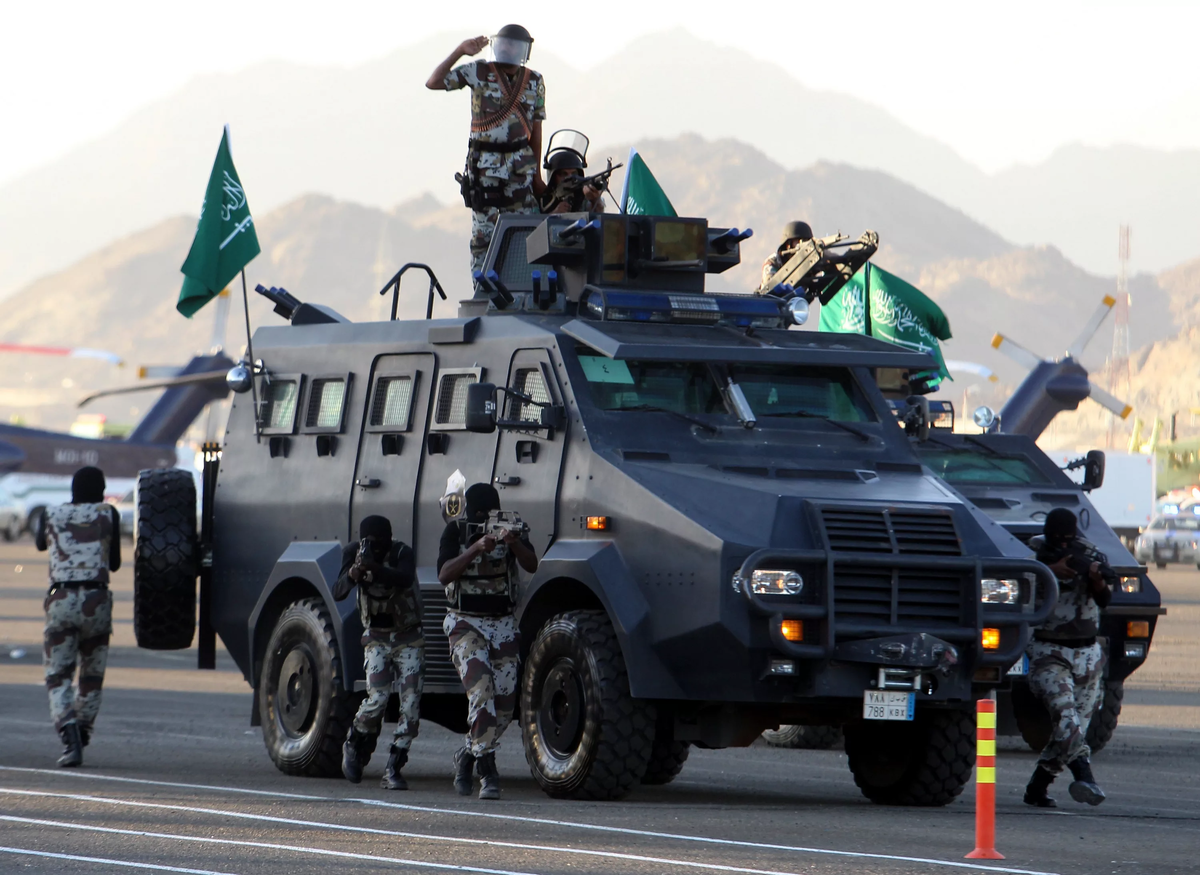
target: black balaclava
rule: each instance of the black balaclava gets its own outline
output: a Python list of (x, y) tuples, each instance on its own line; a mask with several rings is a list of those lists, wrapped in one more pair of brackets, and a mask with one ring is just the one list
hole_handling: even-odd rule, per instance
[(468, 522), (477, 523), (486, 522), (490, 510), (498, 510), (501, 506), (498, 492), (493, 486), (487, 483), (476, 483), (467, 489), (465, 495), (465, 517)]
[(104, 474), (99, 468), (88, 466), (75, 471), (72, 481), (72, 504), (103, 503), (106, 483)]
[(379, 515), (368, 515), (361, 520), (359, 530), (360, 539), (378, 539), (373, 543), (374, 548), (373, 552), (378, 556), (385, 555), (391, 547), (392, 535), (392, 530), (390, 522), (387, 518)]
[(1055, 508), (1047, 515), (1044, 525), (1043, 533), (1047, 541), (1052, 544), (1071, 539), (1077, 535), (1077, 520), (1075, 514), (1068, 508)]

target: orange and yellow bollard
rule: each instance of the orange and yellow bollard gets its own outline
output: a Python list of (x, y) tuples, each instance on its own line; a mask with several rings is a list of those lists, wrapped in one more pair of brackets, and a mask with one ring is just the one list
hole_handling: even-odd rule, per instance
[(975, 828), (976, 832), (975, 849), (965, 856), (969, 859), (1005, 859), (995, 848), (995, 765), (996, 743), (996, 702), (990, 698), (977, 700), (977, 722), (976, 809)]

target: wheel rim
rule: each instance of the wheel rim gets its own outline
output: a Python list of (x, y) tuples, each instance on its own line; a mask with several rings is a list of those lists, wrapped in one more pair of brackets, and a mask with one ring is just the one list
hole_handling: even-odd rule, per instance
[(550, 752), (560, 758), (570, 757), (578, 750), (583, 731), (586, 704), (582, 681), (572, 660), (561, 659), (549, 669), (542, 685), (540, 700), (536, 713), (537, 729)]
[(298, 645), (288, 653), (281, 666), (277, 682), (277, 710), (281, 727), (293, 738), (303, 736), (312, 725), (316, 700), (315, 689), (317, 682), (315, 671), (316, 662), (308, 646)]

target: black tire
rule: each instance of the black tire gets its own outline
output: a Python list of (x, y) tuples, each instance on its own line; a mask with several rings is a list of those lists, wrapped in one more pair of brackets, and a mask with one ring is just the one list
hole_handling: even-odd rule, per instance
[[(258, 692), (259, 712), (265, 746), (277, 768), (288, 774), (318, 777), (341, 777), (342, 746), (362, 695), (344, 692), (342, 685), (339, 652), (331, 618), (320, 599), (312, 598), (289, 605), (280, 616), (269, 639), (264, 657)], [(364, 754), (374, 749), (374, 738), (365, 743)]]
[(1102, 689), (1101, 703), (1090, 721), (1086, 738), (1092, 753), (1097, 753), (1109, 743), (1117, 726), (1122, 707), (1124, 693), (1123, 680), (1106, 680)]
[(642, 776), (641, 783), (647, 785), (665, 785), (674, 780), (680, 773), (690, 753), (691, 746), (689, 742), (674, 740), (674, 716), (670, 711), (660, 710), (657, 717), (655, 734), (650, 756), (645, 772)]
[(199, 569), (199, 548), (196, 533), (196, 491), (192, 473), (179, 469), (152, 469), (139, 472), (136, 495), (137, 521), (134, 551), (134, 598), (133, 619), (135, 636), (139, 647), (155, 650), (185, 649), (191, 646), (196, 626), (196, 580)]
[(919, 712), (912, 723), (857, 720), (846, 724), (844, 732), (847, 757), (856, 784), (867, 798), (879, 804), (920, 806), (944, 806), (959, 795), (970, 778), (975, 761), (974, 722), (973, 714), (967, 710)]
[(1161, 570), (1162, 569), (1166, 569), (1169, 563), (1165, 562), (1156, 561), (1155, 563), (1157, 568)]
[(562, 613), (550, 619), (539, 631), (531, 647), (524, 668), (521, 691), (521, 718), (526, 758), (536, 781), (550, 797), (607, 800), (623, 798), (636, 786), (646, 772), (652, 753), (656, 725), (654, 705), (630, 696), (626, 669), (613, 626), (603, 611), (585, 610)]
[(14, 515), (2, 532), (5, 542), (14, 542), (19, 539), (24, 530), (24, 526), (18, 517)]
[(819, 726), (793, 725), (784, 724), (777, 730), (766, 730), (761, 734), (769, 746), (782, 748), (824, 750), (830, 749), (842, 741), (842, 730), (840, 726)]

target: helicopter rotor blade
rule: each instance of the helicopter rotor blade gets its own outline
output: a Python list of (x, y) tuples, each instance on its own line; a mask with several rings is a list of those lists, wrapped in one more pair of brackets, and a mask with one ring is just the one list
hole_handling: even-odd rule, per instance
[(1072, 358), (1078, 359), (1086, 346), (1091, 340), (1099, 329), (1104, 320), (1115, 304), (1117, 299), (1110, 295), (1105, 295), (1100, 304), (1085, 324), (1082, 330), (1067, 350), (1067, 355)]
[(948, 370), (952, 372), (957, 372), (973, 374), (984, 378), (992, 382), (998, 381), (998, 377), (990, 369), (983, 365), (978, 363), (959, 360), (946, 360), (945, 363)]
[(992, 347), (1026, 369), (1031, 370), (1043, 361), (1040, 357), (1004, 335), (997, 333), (992, 340)]
[(76, 404), (80, 409), (95, 399), (114, 395), (134, 393), (143, 391), (214, 382), (223, 382), (227, 376), (228, 370), (212, 371), (191, 374), (170, 379), (137, 384), (99, 391), (83, 398)]
[(1122, 419), (1126, 419), (1133, 410), (1132, 406), (1127, 404), (1100, 387), (1094, 382), (1089, 381), (1090, 393), (1089, 397)]

